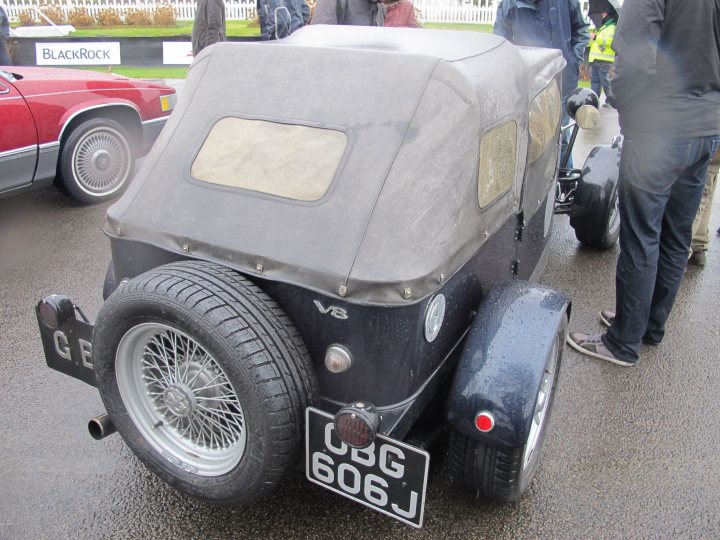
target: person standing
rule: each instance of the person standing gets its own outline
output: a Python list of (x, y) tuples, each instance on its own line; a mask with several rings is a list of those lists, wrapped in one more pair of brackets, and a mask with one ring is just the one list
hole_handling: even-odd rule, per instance
[(215, 43), (226, 41), (226, 30), (225, 7), (223, 0), (199, 0), (198, 3), (192, 31), (192, 46), (193, 56), (197, 57), (201, 50)]
[(384, 11), (378, 0), (318, 0), (314, 9), (310, 24), (314, 25), (319, 24), (342, 25), (373, 26), (384, 26)]
[(589, 56), (588, 60), (592, 68), (591, 83), (591, 89), (600, 97), (602, 91), (605, 90), (606, 101), (602, 106), (611, 107), (607, 100), (610, 95), (610, 71), (615, 59), (615, 52), (612, 46), (617, 24), (617, 13), (614, 9), (610, 8), (610, 10), (602, 13), (602, 21), (600, 26), (596, 32), (591, 33)]
[(703, 190), (708, 164), (720, 143), (720, 1), (658, 0), (625, 0), (613, 46), (617, 53), (615, 78), (612, 82), (612, 104), (618, 109), (621, 131), (624, 136), (619, 173), (620, 251), (616, 272), (616, 311), (601, 311), (601, 320), (610, 326), (605, 334), (569, 333), (568, 343), (581, 353), (624, 366), (632, 366), (638, 362), (641, 343), (658, 345), (664, 337), (666, 321), (671, 311), (685, 270), (691, 240), (693, 219), (697, 213)]
[(368, 26), (421, 28), (422, 26), (416, 17), (415, 8), (412, 2), (407, 0), (317, 0), (311, 24), (353, 25)]
[(712, 208), (712, 204), (718, 173), (720, 169), (720, 152), (716, 152), (708, 166), (702, 198), (697, 214), (693, 223), (691, 247), (691, 253), (687, 263), (690, 265), (704, 267), (706, 263), (706, 251), (708, 250), (710, 242), (709, 224)]
[[(585, 20), (578, 0), (502, 0), (498, 6), (496, 21), (493, 29), (494, 33), (507, 39), (517, 45), (560, 49), (566, 62), (562, 75), (563, 125), (570, 124), (570, 119), (565, 110), (565, 103), (568, 96), (578, 87), (579, 67), (583, 60), (583, 55), (589, 40), (588, 24)], [(562, 141), (562, 157), (565, 155), (570, 135), (570, 130), (564, 130)], [(566, 166), (572, 167), (572, 161), (570, 157)]]
[(0, 66), (7, 66), (12, 65), (7, 46), (7, 42), (10, 36), (10, 32), (9, 19), (4, 8), (0, 4)]

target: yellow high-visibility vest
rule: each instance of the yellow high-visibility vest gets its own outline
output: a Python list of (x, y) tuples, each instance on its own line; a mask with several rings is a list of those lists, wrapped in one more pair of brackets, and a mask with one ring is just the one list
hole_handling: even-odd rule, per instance
[(601, 26), (594, 38), (590, 43), (589, 62), (591, 63), (596, 60), (610, 62), (614, 62), (616, 54), (612, 47), (617, 22), (613, 20)]

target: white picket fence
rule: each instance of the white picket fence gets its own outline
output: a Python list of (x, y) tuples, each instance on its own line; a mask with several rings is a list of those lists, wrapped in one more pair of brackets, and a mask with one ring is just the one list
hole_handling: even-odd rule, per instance
[[(109, 0), (52, 0), (40, 2), (36, 0), (2, 0), (11, 22), (16, 22), (23, 11), (35, 8), (43, 4), (51, 4), (63, 10), (67, 14), (77, 7), (84, 7), (91, 16), (96, 16), (101, 10), (111, 8), (117, 11), (121, 16), (132, 10), (153, 10), (158, 6), (173, 5), (178, 20), (193, 20), (196, 8), (196, 0), (145, 0), (141, 1)], [(495, 20), (498, 0), (476, 0), (468, 2), (461, 0), (414, 0), (415, 5), (421, 10), (423, 22), (474, 23), (492, 24)], [(256, 10), (256, 0), (225, 0), (226, 18), (230, 20), (247, 20), (253, 18)], [(586, 14), (588, 9), (588, 0), (580, 2)]]
[(423, 22), (473, 23), (477, 24), (482, 23), (492, 24), (495, 20), (496, 10), (495, 2), (491, 0), (479, 1), (477, 5), (459, 2), (451, 0), (442, 1), (434, 0), (415, 0), (414, 3), (421, 13)]

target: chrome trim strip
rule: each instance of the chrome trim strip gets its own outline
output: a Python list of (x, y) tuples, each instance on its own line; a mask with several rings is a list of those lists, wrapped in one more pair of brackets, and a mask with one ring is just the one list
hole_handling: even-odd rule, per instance
[(26, 154), (33, 153), (37, 152), (37, 145), (28, 146), (12, 150), (3, 152), (0, 153), (0, 159), (20, 157), (25, 157), (21, 154)]
[(72, 116), (67, 119), (60, 132), (58, 139), (61, 141), (64, 133), (67, 127), (70, 123), (75, 118), (79, 115), (91, 110), (110, 107), (126, 107), (134, 111), (137, 115), (139, 120), (141, 120), (141, 116), (140, 113), (136, 107), (125, 103), (109, 103), (89, 107), (76, 111)]
[(10, 92), (10, 90), (8, 86), (2, 82), (0, 80), (0, 95), (6, 94)]
[(40, 144), (39, 147), (41, 153), (44, 153), (55, 149), (55, 148), (60, 146), (60, 142), (58, 141), (54, 141), (56, 142), (46, 143)]
[(167, 117), (162, 117), (144, 121), (141, 122), (142, 126), (146, 126), (151, 125), (156, 123), (165, 122), (169, 119), (169, 116), (165, 116)]
[(89, 92), (87, 93), (108, 92), (116, 92), (139, 91), (157, 91), (157, 89), (149, 88), (138, 88), (130, 87), (128, 88), (110, 88), (86, 89), (70, 90), (59, 92), (54, 92), (25, 95), (26, 98), (42, 97), (49, 96)]

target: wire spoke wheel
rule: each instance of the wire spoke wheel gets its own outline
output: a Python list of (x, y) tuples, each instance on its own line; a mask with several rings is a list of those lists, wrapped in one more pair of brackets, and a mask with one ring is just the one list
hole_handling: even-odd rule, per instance
[(117, 130), (109, 126), (99, 126), (87, 131), (74, 147), (71, 160), (72, 166), (72, 174), (80, 189), (91, 195), (104, 195), (112, 193), (124, 185), (131, 172), (131, 150), (127, 139)]
[(239, 463), (245, 451), (247, 430), (244, 413), (238, 395), (222, 367), (202, 345), (180, 330), (164, 324), (154, 322), (139, 324), (129, 329), (121, 339), (116, 354), (117, 383), (124, 405), (137, 428), (151, 445), (167, 459), (188, 472), (204, 476), (217, 476), (227, 473)]
[(526, 471), (536, 453), (539, 449), (540, 434), (543, 432), (543, 428), (548, 415), (553, 387), (555, 380), (556, 367), (558, 354), (558, 340), (556, 339), (553, 344), (545, 370), (543, 374), (541, 383), (532, 419), (527, 442), (523, 454), (522, 469)]

